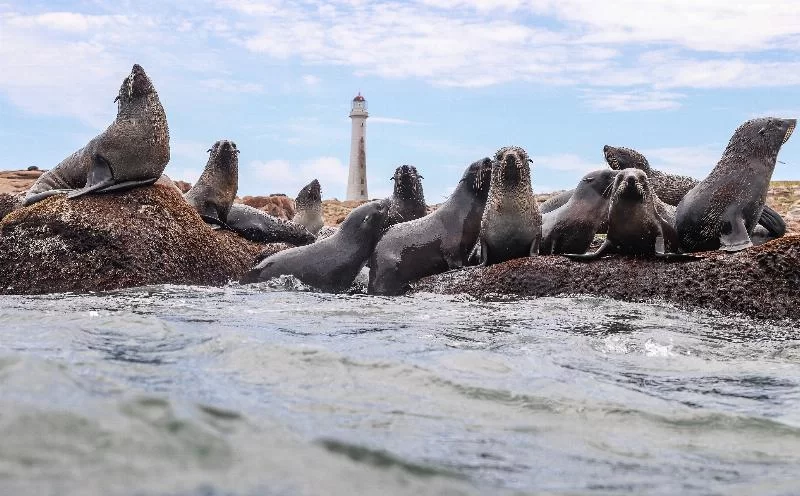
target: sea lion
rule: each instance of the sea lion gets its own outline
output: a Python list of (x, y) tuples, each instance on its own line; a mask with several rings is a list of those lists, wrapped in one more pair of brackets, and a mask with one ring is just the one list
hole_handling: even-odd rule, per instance
[(610, 169), (603, 169), (589, 172), (581, 179), (567, 203), (561, 207), (542, 215), (542, 240), (539, 251), (540, 254), (584, 253), (590, 246), (599, 228), (607, 223), (610, 198), (613, 184), (618, 172)]
[[(654, 202), (654, 196), (645, 173), (637, 169), (625, 169), (618, 172), (614, 180), (608, 213), (608, 230), (605, 242), (593, 253), (581, 254), (566, 254), (569, 258), (579, 260), (590, 260), (598, 258), (604, 254), (613, 253), (642, 257), (655, 256), (672, 260), (693, 258), (676, 253), (678, 248), (677, 235), (673, 226), (659, 215)], [(663, 238), (665, 253), (656, 253), (658, 237)]]
[(796, 125), (796, 119), (769, 118), (750, 119), (737, 128), (730, 140), (720, 160), (708, 176), (687, 193), (677, 207), (676, 226), (681, 248), (687, 252), (721, 249), (725, 251), (738, 251), (753, 245), (750, 237), (763, 211), (768, 187), (781, 146), (789, 139)]
[(511, 259), (538, 254), (542, 233), (542, 217), (532, 192), (530, 164), (532, 161), (525, 150), (519, 147), (513, 146), (502, 148), (496, 152), (491, 177), (491, 184), (486, 205), (483, 214), (478, 242), (480, 247), (479, 256), (480, 263), (487, 266)]
[(202, 175), (194, 185), (184, 196), (186, 200), (198, 213), (205, 222), (218, 227), (225, 227), (228, 213), (237, 193), (238, 185), (238, 157), (240, 152), (234, 142), (226, 140), (219, 140), (208, 151), (210, 155)]
[[(680, 175), (668, 174), (652, 168), (644, 155), (637, 151), (630, 148), (605, 145), (603, 150), (605, 159), (610, 168), (617, 170), (632, 168), (636, 168), (644, 171), (647, 175), (652, 188), (658, 198), (667, 204), (676, 207), (688, 192), (697, 185), (700, 181), (694, 178)], [(783, 236), (786, 232), (786, 223), (779, 214), (766, 205), (758, 222), (766, 231), (759, 229), (759, 233), (762, 239), (772, 239)]]
[(91, 140), (88, 144), (65, 159), (55, 167), (42, 175), (27, 192), (25, 205), (29, 205), (47, 197), (61, 193), (68, 193), (68, 198), (74, 198), (89, 193), (103, 193), (152, 184), (161, 176), (170, 158), (168, 126), (165, 113), (153, 84), (140, 65), (135, 64), (130, 73), (123, 81), (116, 99), (118, 110), (115, 121), (102, 133)]
[(425, 276), (464, 266), (480, 232), (481, 219), (490, 188), (492, 161), (487, 157), (469, 165), (452, 194), (435, 212), (417, 219), (391, 226), (378, 243), (370, 260), (368, 292), (376, 294), (396, 295), (407, 289), (409, 283)]
[(379, 200), (362, 205), (352, 211), (342, 223), (337, 233), (327, 239), (309, 245), (282, 251), (265, 259), (248, 272), (242, 279), (243, 284), (265, 281), (281, 275), (293, 275), (304, 283), (324, 291), (340, 292), (349, 288), (372, 252), (382, 233), (382, 229), (388, 212), (388, 200)]
[(389, 214), (386, 228), (392, 225), (416, 219), (427, 215), (427, 210), (421, 181), (422, 177), (413, 165), (402, 165), (397, 167), (391, 180), (394, 181), (394, 187), (393, 194), (390, 198)]
[(314, 179), (308, 185), (304, 186), (298, 194), (295, 201), (296, 211), (292, 221), (298, 224), (305, 226), (308, 231), (316, 236), (325, 223), (322, 214), (321, 185), (318, 180)]
[(565, 205), (570, 199), (575, 190), (573, 189), (571, 190), (564, 191), (550, 198), (538, 206), (542, 215), (553, 211)]

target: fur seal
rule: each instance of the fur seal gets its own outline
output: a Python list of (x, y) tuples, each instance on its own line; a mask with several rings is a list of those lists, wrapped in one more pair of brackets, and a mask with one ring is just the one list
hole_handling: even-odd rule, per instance
[(245, 275), (240, 282), (247, 283), (265, 281), (281, 275), (293, 275), (304, 283), (324, 291), (340, 292), (349, 288), (372, 252), (382, 233), (382, 229), (388, 214), (388, 200), (379, 200), (362, 205), (352, 211), (343, 222), (336, 234), (317, 243), (282, 251), (263, 260)]
[[(603, 150), (605, 159), (610, 168), (617, 170), (632, 168), (636, 168), (645, 172), (653, 190), (659, 199), (669, 205), (676, 207), (688, 192), (697, 185), (700, 181), (694, 178), (680, 175), (668, 174), (652, 168), (644, 155), (635, 150), (630, 148), (605, 145)], [(763, 239), (770, 239), (783, 236), (786, 232), (786, 223), (779, 214), (769, 207), (765, 206), (758, 223), (767, 231), (759, 229), (759, 233)]]
[(315, 179), (302, 188), (295, 199), (296, 211), (292, 221), (298, 224), (305, 226), (312, 234), (317, 235), (324, 224), (322, 213), (321, 187), (318, 180)]
[(555, 196), (550, 198), (544, 202), (539, 206), (540, 211), (542, 215), (553, 211), (565, 205), (570, 199), (575, 190), (564, 191)]
[[(606, 240), (595, 252), (584, 254), (566, 254), (569, 258), (579, 260), (592, 260), (608, 253), (615, 253), (640, 257), (653, 256), (670, 259), (688, 259), (693, 257), (675, 253), (678, 248), (677, 235), (673, 226), (659, 215), (654, 202), (654, 196), (645, 173), (637, 169), (625, 169), (618, 172), (613, 182), (608, 215), (608, 230)], [(657, 253), (656, 246), (658, 237), (663, 238), (665, 253)]]
[(390, 197), (389, 215), (387, 224), (387, 228), (392, 225), (416, 219), (427, 215), (427, 210), (421, 181), (422, 177), (413, 165), (402, 165), (397, 167), (391, 180), (394, 181), (394, 188), (392, 197)]
[(302, 225), (275, 217), (253, 207), (239, 203), (233, 203), (227, 213), (226, 226), (248, 240), (264, 243), (285, 242), (296, 245), (303, 245), (315, 242), (315, 237)]
[(738, 251), (752, 246), (751, 235), (763, 211), (767, 192), (778, 154), (783, 144), (788, 140), (796, 126), (796, 119), (769, 118), (750, 119), (738, 127), (731, 138), (720, 160), (708, 176), (687, 193), (677, 207), (676, 226), (681, 248), (687, 252), (721, 249), (725, 251)]
[(567, 202), (561, 207), (542, 215), (542, 240), (539, 253), (546, 254), (583, 253), (589, 248), (598, 230), (607, 223), (610, 199), (613, 185), (618, 172), (610, 169), (600, 169), (584, 175)]
[(153, 84), (140, 65), (135, 64), (130, 73), (123, 81), (116, 99), (118, 110), (115, 121), (102, 133), (91, 140), (88, 144), (65, 159), (55, 167), (42, 175), (30, 188), (26, 196), (25, 205), (29, 205), (50, 196), (67, 192), (70, 199), (89, 193), (101, 193), (121, 190), (154, 183), (162, 174), (170, 158), (168, 126), (165, 113)]
[(370, 260), (368, 292), (375, 294), (393, 295), (401, 293), (407, 289), (409, 283), (425, 276), (464, 266), (480, 232), (481, 220), (490, 187), (492, 162), (488, 157), (472, 163), (466, 170), (452, 194), (435, 212), (417, 219), (391, 226), (378, 243)]
[(208, 151), (210, 155), (204, 170), (197, 182), (184, 196), (187, 201), (207, 223), (220, 227), (225, 227), (228, 213), (237, 193), (238, 185), (238, 156), (240, 152), (234, 142), (226, 140), (219, 140)]
[(530, 256), (538, 254), (542, 233), (542, 217), (532, 192), (530, 164), (532, 161), (525, 150), (519, 147), (512, 146), (502, 148), (496, 152), (491, 175), (491, 184), (485, 209), (483, 213), (478, 243), (480, 248), (479, 255), (480, 264), (487, 266), (515, 258)]

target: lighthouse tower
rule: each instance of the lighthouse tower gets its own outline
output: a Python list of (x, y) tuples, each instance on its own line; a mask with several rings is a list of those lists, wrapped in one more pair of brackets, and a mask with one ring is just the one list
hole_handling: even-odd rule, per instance
[(346, 200), (367, 200), (368, 196), (366, 172), (366, 146), (365, 142), (366, 132), (366, 120), (368, 116), (366, 99), (360, 93), (353, 99), (349, 116), (352, 122), (350, 158)]

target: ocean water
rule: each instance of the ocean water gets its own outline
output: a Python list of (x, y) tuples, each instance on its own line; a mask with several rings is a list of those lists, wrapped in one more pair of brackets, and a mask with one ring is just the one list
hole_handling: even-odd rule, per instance
[(234, 284), (224, 288), (157, 286), (94, 295), (0, 296), (0, 494), (172, 495), (535, 494), (799, 494), (800, 482), (800, 340), (792, 323), (773, 324), (705, 312), (686, 312), (664, 304), (635, 304), (590, 297), (490, 300), (426, 294), (389, 298), (360, 295), (335, 295)]

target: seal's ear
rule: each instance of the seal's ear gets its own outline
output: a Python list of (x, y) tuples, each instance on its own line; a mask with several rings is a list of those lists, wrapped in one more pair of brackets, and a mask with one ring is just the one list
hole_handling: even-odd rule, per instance
[(530, 157), (529, 159), (528, 157), (527, 162), (532, 163), (533, 163), (533, 161)]
[(120, 96), (119, 95), (114, 99), (114, 103), (115, 103), (120, 100)]
[(208, 153), (212, 152), (212, 149), (211, 148), (207, 150)]
[(390, 180), (394, 181), (396, 179), (394, 177), (390, 177)]
[(424, 176), (420, 175), (417, 176), (421, 179), (424, 179)]

